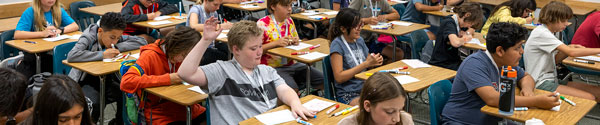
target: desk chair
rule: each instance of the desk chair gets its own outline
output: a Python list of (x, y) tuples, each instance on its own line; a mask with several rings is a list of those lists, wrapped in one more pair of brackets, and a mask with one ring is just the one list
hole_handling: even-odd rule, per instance
[(100, 18), (100, 16), (95, 15), (81, 11), (80, 12), (80, 8), (83, 8), (97, 6), (91, 1), (78, 1), (70, 4), (70, 12), (71, 16), (78, 25), (79, 25), (80, 31), (84, 31), (89, 25), (94, 23), (98, 21)]
[[(572, 66), (568, 65), (564, 65), (568, 68), (567, 69), (571, 71), (571, 72), (566, 75), (562, 80), (564, 81), (573, 76), (573, 74), (577, 73), (578, 74), (583, 74), (587, 75), (600, 76), (600, 71), (599, 71), (588, 69), (577, 67)], [(567, 28), (561, 32), (562, 40), (564, 44), (569, 45), (571, 41), (571, 37), (569, 37), (573, 35), (569, 33), (569, 29)], [(584, 76), (580, 75), (579, 78), (587, 83), (589, 83), (600, 84), (600, 81), (596, 80), (592, 80), (589, 76)]]
[(19, 54), (19, 50), (13, 47), (9, 46), (6, 44), (4, 43), (7, 41), (14, 40), (14, 35), (15, 31), (14, 29), (12, 30), (6, 31), (1, 34), (0, 37), (0, 42), (2, 42), (2, 44), (0, 47), (0, 60), (3, 60), (10, 57), (16, 56)]
[(422, 50), (425, 45), (429, 40), (429, 39), (425, 30), (421, 29), (422, 30), (417, 30), (410, 33), (411, 49), (411, 55), (412, 59), (420, 59), (420, 55)]
[(442, 80), (435, 83), (428, 88), (429, 103), (430, 113), (430, 121), (431, 125), (441, 125), (441, 113), (450, 96), (452, 85), (452, 83), (448, 80)]
[(68, 75), (71, 69), (71, 67), (67, 66), (62, 63), (63, 62), (61, 61), (66, 59), (68, 54), (77, 42), (70, 42), (68, 43), (60, 44), (53, 49), (54, 54), (52, 58), (53, 58), (53, 73), (56, 74), (61, 74)]
[(322, 69), (324, 77), (324, 92), (325, 98), (332, 100), (336, 100), (337, 101), (336, 99), (334, 83), (334, 77), (332, 72), (331, 65), (330, 56), (326, 56), (323, 60), (322, 65)]

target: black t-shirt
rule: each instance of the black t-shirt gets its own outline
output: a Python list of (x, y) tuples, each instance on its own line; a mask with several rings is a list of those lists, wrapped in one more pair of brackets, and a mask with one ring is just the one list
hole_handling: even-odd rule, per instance
[(451, 14), (448, 16), (444, 17), (443, 16), (440, 22), (440, 28), (437, 33), (436, 36), (436, 40), (432, 57), (429, 63), (438, 66), (443, 67), (448, 69), (457, 70), (461, 62), (460, 57), (458, 52), (458, 48), (453, 47), (450, 43), (450, 41), (447, 35), (454, 34), (458, 35), (457, 23), (456, 23)]

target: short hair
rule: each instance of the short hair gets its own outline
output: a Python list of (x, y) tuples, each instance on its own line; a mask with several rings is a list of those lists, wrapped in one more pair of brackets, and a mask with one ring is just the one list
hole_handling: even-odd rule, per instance
[(264, 32), (263, 29), (259, 28), (256, 22), (253, 21), (243, 20), (241, 22), (235, 23), (227, 34), (227, 38), (228, 42), (227, 43), (230, 50), (233, 50), (233, 46), (236, 46), (241, 49), (246, 43), (250, 37), (258, 37), (262, 36)]
[(506, 50), (511, 47), (522, 41), (527, 39), (528, 35), (528, 30), (520, 25), (515, 23), (502, 22), (499, 22), (491, 24), (489, 31), (486, 38), (486, 46), (487, 50), (491, 53), (495, 53), (498, 46), (502, 46), (503, 50)]
[(553, 1), (543, 7), (540, 12), (540, 17), (539, 22), (543, 24), (557, 23), (557, 22), (570, 19), (573, 15), (573, 12), (571, 8), (565, 4), (561, 2), (555, 1)]
[(278, 4), (281, 5), (291, 5), (292, 1), (293, 0), (267, 0), (267, 9), (269, 13), (274, 13), (274, 8), (271, 7), (274, 6)]
[(45, 80), (43, 85), (41, 89), (38, 93), (34, 106), (34, 112), (28, 122), (35, 124), (39, 124), (58, 123), (59, 114), (63, 113), (71, 109), (74, 105), (79, 105), (83, 108), (81, 125), (93, 125), (90, 115), (90, 110), (87, 102), (83, 92), (78, 83), (73, 80), (69, 77), (64, 75), (53, 75)]
[(101, 28), (106, 31), (110, 31), (115, 29), (120, 30), (125, 30), (126, 26), (127, 26), (126, 23), (125, 18), (124, 20), (122, 16), (120, 13), (112, 12), (107, 12), (109, 13), (105, 13), (100, 20), (100, 28)]
[[(376, 72), (370, 77), (365, 81), (359, 97), (360, 103), (359, 102), (360, 111), (357, 117), (357, 120), (360, 125), (364, 125), (369, 124), (372, 119), (370, 114), (364, 110), (365, 104), (364, 106), (364, 101), (369, 100), (374, 107), (377, 103), (392, 99), (399, 97), (403, 97), (406, 99), (407, 95), (404, 89), (397, 79), (388, 73)], [(397, 124), (402, 124), (402, 122), (398, 122)]]
[(197, 31), (189, 27), (180, 27), (167, 34), (163, 41), (160, 42), (159, 45), (165, 45), (166, 52), (167, 58), (168, 59), (182, 53), (187, 53), (199, 42), (202, 37), (200, 33)]
[[(483, 11), (480, 4), (471, 2), (467, 2), (460, 5), (461, 6), (454, 7), (453, 11), (459, 16), (457, 17), (465, 18), (464, 21), (466, 22), (470, 22), (474, 23), (472, 27), (470, 28), (479, 29), (483, 23), (483, 17), (484, 19)], [(470, 13), (470, 16), (466, 17), (463, 17), (468, 13)]]
[(535, 0), (512, 0), (501, 3), (500, 5), (499, 5), (495, 7), (491, 14), (495, 14), (496, 11), (505, 6), (511, 11), (511, 16), (514, 17), (521, 17), (525, 9), (536, 10), (537, 7), (536, 2)]
[(3, 97), (0, 100), (0, 104), (3, 104), (3, 106), (0, 106), (0, 116), (12, 116), (16, 115), (19, 111), (23, 102), (24, 97), (27, 86), (27, 78), (20, 73), (12, 69), (4, 68), (0, 68), (0, 81), (0, 93)]
[(359, 11), (351, 8), (342, 8), (336, 16), (335, 19), (336, 19), (329, 29), (328, 38), (331, 41), (337, 37), (343, 35), (341, 28), (342, 27), (346, 28), (346, 32), (350, 34), (351, 29), (357, 27), (361, 22), (360, 14)]

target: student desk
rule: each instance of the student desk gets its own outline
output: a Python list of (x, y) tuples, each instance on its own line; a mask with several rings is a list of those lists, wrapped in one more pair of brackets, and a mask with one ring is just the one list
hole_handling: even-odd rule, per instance
[[(392, 60), (396, 61), (395, 56), (396, 58), (396, 37), (393, 36), (398, 36), (406, 34), (417, 30), (429, 28), (431, 26), (429, 25), (415, 23), (409, 22), (407, 23), (412, 23), (412, 25), (408, 26), (393, 25), (393, 26), (389, 28), (384, 30), (382, 29), (372, 29), (370, 25), (364, 25), (362, 28), (362, 30), (375, 33), (388, 35), (392, 36), (394, 48), (393, 49), (393, 55)], [(405, 21), (398, 21), (401, 22), (407, 22)]]
[[(340, 107), (335, 110), (330, 114), (326, 114), (327, 110), (329, 110), (331, 107), (326, 108), (323, 110), (317, 113), (317, 118), (313, 119), (311, 118), (308, 120), (303, 120), (316, 125), (335, 125), (344, 118), (349, 115), (351, 115), (356, 113), (360, 110), (355, 110), (348, 114), (335, 117), (328, 117), (333, 113), (338, 112), (346, 108), (352, 107), (352, 106), (337, 102), (313, 95), (307, 95), (307, 96), (300, 98), (301, 103), (305, 103), (313, 99), (317, 99), (335, 103), (340, 105)], [(254, 117), (247, 119), (238, 123), (241, 125), (253, 125), (264, 124)], [(290, 110), (292, 109), (288, 106), (286, 105), (282, 105), (270, 110), (264, 113), (268, 113), (282, 110), (286, 109)], [(280, 123), (283, 125), (295, 125), (300, 124), (295, 121), (288, 121), (290, 122)]]
[(442, 10), (438, 11), (423, 11), (423, 13), (431, 15), (440, 16), (442, 17), (454, 14), (455, 13), (445, 11), (441, 11)]
[(408, 0), (387, 0), (388, 4), (391, 6), (393, 6), (397, 4), (403, 4), (408, 3)]
[[(36, 74), (41, 72), (41, 62), (39, 53), (45, 52), (53, 50), (55, 46), (66, 43), (70, 42), (77, 41), (76, 39), (65, 39), (53, 42), (43, 40), (43, 38), (38, 38), (34, 39), (30, 39), (16, 40), (7, 41), (5, 44), (16, 48), (20, 50), (22, 50), (28, 53), (35, 54), (36, 56)], [(83, 33), (79, 31), (74, 31), (76, 32), (67, 33), (64, 35), (71, 35), (69, 36), (76, 35), (80, 35)], [(35, 44), (31, 43), (23, 42), (25, 41), (30, 41), (35, 42)]]
[[(474, 50), (486, 50), (486, 47), (471, 43), (465, 43), (463, 46), (463, 47)], [(487, 43), (486, 42), (486, 40), (484, 39), (482, 34), (477, 32), (473, 34), (473, 38), (476, 39), (477, 39), (483, 44)]]
[[(568, 57), (563, 60), (562, 59), (562, 63), (564, 63), (564, 64), (573, 66), (578, 67), (589, 69), (593, 70), (600, 71), (600, 62), (595, 62), (595, 64), (580, 63), (578, 62), (573, 61), (574, 57)], [(583, 60), (582, 58), (581, 60)]]
[(120, 13), (122, 7), (121, 3), (114, 3), (105, 5), (90, 7), (86, 8), (82, 8), (80, 9), (81, 11), (96, 15), (101, 16), (105, 14), (106, 13), (111, 12), (115, 12)]
[[(159, 29), (174, 26), (183, 23), (185, 23), (187, 20), (187, 14), (183, 14), (182, 12), (181, 16), (186, 18), (182, 19), (173, 19), (173, 18), (162, 20), (160, 21), (170, 21), (173, 23), (158, 25), (150, 25), (149, 22), (157, 22), (159, 21), (151, 20), (137, 22), (134, 22), (133, 25), (150, 28), (153, 29)], [(179, 16), (179, 13), (175, 13), (166, 15), (164, 16)]]
[(14, 17), (10, 18), (0, 19), (0, 24), (3, 24), (1, 25), (0, 26), (0, 33), (6, 31), (15, 29), (19, 21), (20, 17)]
[[(321, 13), (323, 12), (327, 12), (334, 11), (336, 10), (332, 10), (323, 8), (319, 8), (317, 9), (311, 9), (315, 11), (316, 11), (321, 14), (316, 14), (316, 15), (325, 17), (325, 19), (319, 19), (309, 18), (309, 16), (303, 15), (301, 13), (291, 14), (291, 18), (304, 21), (311, 22), (314, 28), (314, 34), (315, 38), (316, 38), (318, 34), (317, 31), (318, 29), (316, 23), (319, 22), (319, 23), (322, 22), (328, 21), (335, 18), (337, 14), (335, 15), (329, 15)], [(302, 13), (304, 13), (303, 11)]]
[(267, 8), (266, 0), (262, 3), (252, 3), (249, 5), (254, 5), (259, 7), (245, 8), (241, 6), (246, 5), (244, 4), (223, 4), (223, 6), (243, 11), (252, 12), (266, 10)]
[[(444, 80), (452, 78), (456, 75), (456, 71), (435, 66), (431, 64), (431, 67), (427, 68), (414, 68), (410, 67), (407, 69), (401, 71), (411, 72), (409, 76), (416, 78), (420, 81), (401, 85), (407, 93), (414, 93), (420, 91), (441, 80)], [(367, 76), (366, 73), (373, 73), (377, 72), (381, 70), (385, 70), (397, 68), (405, 66), (409, 66), (401, 61), (396, 61), (396, 62), (381, 66), (377, 68), (373, 69), (354, 75), (354, 77), (363, 80), (367, 79), (371, 76)], [(406, 106), (405, 108), (407, 112), (410, 112), (410, 99), (406, 98)], [(394, 76), (399, 76), (399, 74), (391, 74)]]
[[(300, 50), (297, 51), (292, 49), (281, 47), (276, 48), (268, 50), (267, 53), (283, 57), (301, 62), (306, 64), (308, 69), (307, 70), (307, 75), (306, 80), (307, 90), (310, 90), (311, 86), (310, 81), (310, 72), (311, 64), (322, 60), (324, 57), (312, 60), (308, 60), (303, 58), (300, 58), (301, 55), (291, 55), (291, 53), (296, 52), (303, 52), (307, 51), (312, 52), (319, 52), (328, 55), (330, 51), (329, 42), (330, 41), (322, 38), (316, 38), (318, 39), (314, 39), (306, 41), (301, 41), (308, 44), (315, 45), (320, 44), (320, 47), (310, 50), (308, 49), (311, 47)], [(307, 96), (310, 92), (311, 91), (306, 91)]]
[[(68, 62), (67, 60), (63, 60), (62, 63), (73, 68), (80, 70), (88, 74), (99, 77), (100, 79), (100, 112), (100, 117), (99, 121), (103, 121), (104, 121), (104, 117), (105, 95), (105, 81), (106, 75), (117, 72), (120, 70), (120, 63), (122, 62), (105, 62), (101, 61), (81, 62)], [(122, 52), (125, 53), (129, 53), (133, 54), (140, 53), (140, 52), (139, 48), (138, 50), (134, 50), (126, 52)], [(130, 60), (137, 59), (131, 56), (126, 60)], [(104, 124), (102, 123), (104, 122), (100, 122), (100, 125)]]
[(191, 112), (191, 105), (196, 104), (206, 99), (209, 96), (206, 94), (201, 94), (188, 89), (188, 88), (195, 87), (194, 85), (186, 85), (181, 84), (177, 85), (163, 86), (159, 87), (145, 88), (144, 90), (152, 94), (168, 100), (176, 103), (182, 105), (186, 106), (187, 112), (187, 121), (186, 121), (188, 125), (191, 124), (192, 115)]
[(507, 0), (471, 0), (468, 2), (475, 2), (479, 3), (484, 4), (495, 6), (499, 5), (504, 2), (509, 1)]
[[(596, 105), (596, 102), (593, 100), (584, 99), (567, 95), (562, 94), (561, 96), (563, 96), (568, 99), (576, 103), (576, 106), (571, 105), (563, 101), (560, 108), (560, 112), (542, 109), (538, 109), (530, 108), (526, 111), (514, 111), (514, 115), (508, 116), (500, 115), (497, 107), (492, 107), (487, 105), (481, 108), (481, 112), (498, 117), (512, 120), (524, 123), (527, 120), (534, 118), (542, 120), (546, 124), (567, 125), (567, 124), (571, 125), (575, 124)], [(536, 89), (534, 92), (537, 95), (550, 93), (551, 92)], [(516, 94), (519, 94), (520, 92), (515, 91)]]

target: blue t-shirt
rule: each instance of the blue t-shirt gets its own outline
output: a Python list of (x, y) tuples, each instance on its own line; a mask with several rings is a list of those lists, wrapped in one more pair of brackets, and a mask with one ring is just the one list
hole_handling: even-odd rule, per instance
[(333, 0), (333, 3), (339, 3), (340, 5), (340, 9), (345, 8), (347, 8), (349, 4), (350, 4), (352, 0)]
[[(486, 104), (476, 92), (475, 89), (486, 86), (493, 86), (498, 92), (498, 85), (500, 77), (500, 69), (497, 69), (490, 56), (486, 55), (486, 51), (479, 51), (467, 57), (463, 62), (458, 70), (451, 90), (450, 97), (442, 112), (442, 122), (445, 124), (449, 123), (452, 124), (465, 124), (482, 125), (497, 124), (497, 122), (501, 120), (500, 118), (485, 114), (480, 111), (481, 108), (486, 105)], [(517, 70), (517, 79), (519, 80), (524, 76), (525, 72), (522, 68), (517, 66), (513, 68)]]
[[(34, 25), (34, 12), (32, 7), (28, 7), (23, 13), (17, 25), (16, 30), (19, 31), (27, 31), (29, 32), (36, 31)], [(74, 22), (74, 21), (67, 13), (63, 8), (60, 8), (61, 12), (61, 25), (60, 27), (64, 27)], [(47, 11), (49, 12), (44, 12), (44, 15), (46, 22), (50, 24), (49, 26), (53, 26), (54, 24), (53, 20), (52, 11)], [(58, 28), (60, 28), (59, 27), (55, 27)]]
[(403, 21), (407, 21), (416, 23), (425, 24), (427, 19), (426, 14), (423, 13), (417, 10), (415, 6), (415, 3), (421, 3), (427, 5), (428, 5), (428, 0), (409, 0), (409, 1), (403, 14), (402, 14), (400, 19)]
[[(348, 50), (343, 41), (340, 35), (340, 37), (336, 37), (332, 42), (330, 46), (330, 54), (333, 53), (338, 53), (343, 56), (343, 69), (346, 70), (354, 67), (357, 66), (353, 59), (352, 60), (352, 55), (349, 53), (351, 52), (356, 56), (356, 60), (360, 62), (357, 63), (364, 62), (366, 59), (367, 54), (368, 56), (368, 49), (362, 37), (356, 40), (356, 42), (350, 43), (348, 43), (349, 47), (353, 50)], [(344, 83), (340, 84), (334, 81), (335, 82), (336, 94), (340, 95), (341, 93), (354, 92), (360, 93), (364, 81), (358, 79), (352, 78)]]
[(193, 6), (190, 9), (188, 16), (188, 20), (186, 22), (186, 26), (190, 26), (189, 20), (189, 16), (191, 16), (191, 13), (196, 13), (198, 16), (198, 24), (203, 24), (208, 18), (213, 17), (217, 18), (218, 16), (217, 12), (216, 11), (209, 14), (206, 14), (205, 10), (202, 4), (201, 5), (197, 5)]

